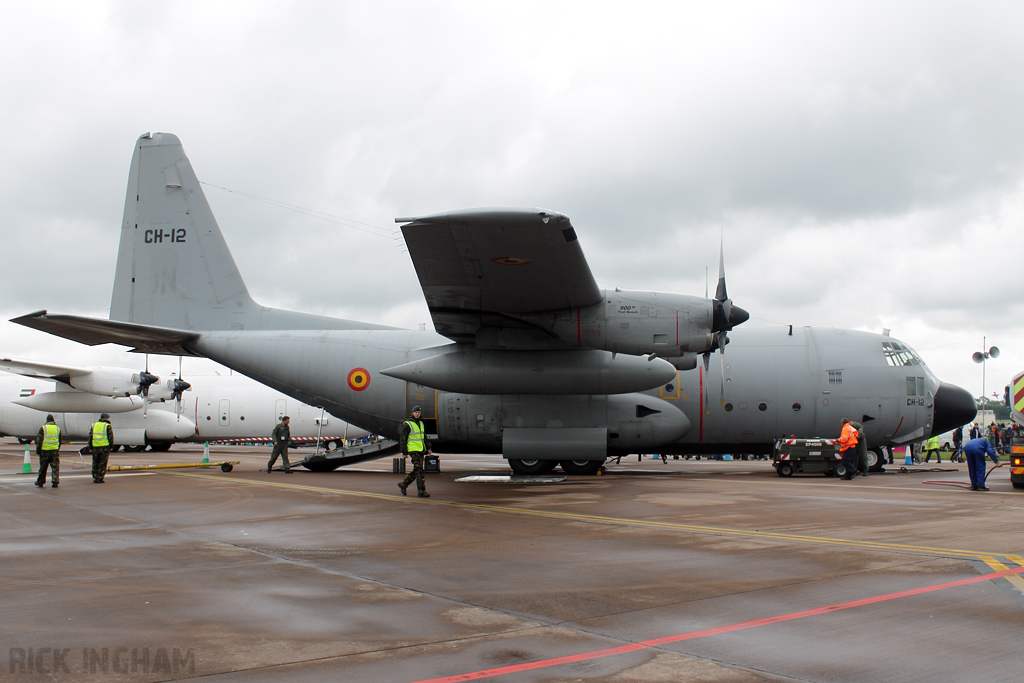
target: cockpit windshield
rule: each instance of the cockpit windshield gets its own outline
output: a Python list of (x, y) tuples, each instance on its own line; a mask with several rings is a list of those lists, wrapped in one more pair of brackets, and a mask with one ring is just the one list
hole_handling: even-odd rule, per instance
[(913, 349), (899, 342), (891, 341), (883, 341), (882, 348), (886, 361), (889, 366), (897, 367), (914, 366), (924, 365), (923, 361)]

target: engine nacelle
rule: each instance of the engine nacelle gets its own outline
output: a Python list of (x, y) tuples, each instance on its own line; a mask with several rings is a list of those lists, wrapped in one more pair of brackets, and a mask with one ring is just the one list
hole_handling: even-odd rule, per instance
[(544, 328), (566, 342), (584, 347), (634, 355), (655, 354), (664, 358), (703, 353), (712, 347), (714, 316), (714, 301), (703, 297), (682, 294), (641, 291), (604, 290), (602, 303), (565, 312), (524, 316), (527, 320)]
[(72, 387), (81, 391), (104, 396), (127, 396), (138, 395), (141, 378), (140, 374), (124, 368), (97, 367), (89, 373), (70, 377), (69, 382)]

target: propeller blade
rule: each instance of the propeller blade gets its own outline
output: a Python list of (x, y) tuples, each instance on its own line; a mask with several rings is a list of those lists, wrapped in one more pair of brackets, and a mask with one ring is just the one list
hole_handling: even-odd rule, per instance
[(719, 350), (721, 361), (721, 379), (720, 400), (720, 404), (724, 406), (725, 402), (724, 398), (725, 380), (724, 346), (724, 344)]
[(708, 404), (708, 383), (710, 364), (710, 358), (711, 350), (702, 354), (704, 368), (703, 383), (703, 404), (705, 407), (705, 414), (709, 412), (707, 408)]
[(719, 277), (715, 299), (723, 302), (728, 299), (725, 276), (724, 257), (724, 239), (723, 237), (720, 247)]

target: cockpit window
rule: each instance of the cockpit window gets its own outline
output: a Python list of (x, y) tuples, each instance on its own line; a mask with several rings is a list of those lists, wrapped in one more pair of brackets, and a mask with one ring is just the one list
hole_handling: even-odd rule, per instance
[(909, 347), (897, 342), (883, 341), (882, 348), (887, 364), (893, 367), (916, 366), (924, 364), (921, 358)]

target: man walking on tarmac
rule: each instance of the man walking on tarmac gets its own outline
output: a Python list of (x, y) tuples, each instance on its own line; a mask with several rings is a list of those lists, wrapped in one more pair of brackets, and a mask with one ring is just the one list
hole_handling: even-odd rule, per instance
[(961, 426), (955, 429), (952, 436), (954, 449), (953, 453), (951, 457), (951, 462), (963, 462), (963, 427)]
[(853, 426), (849, 418), (844, 417), (842, 420), (842, 431), (839, 439), (840, 445), (840, 453), (845, 471), (842, 479), (847, 480), (851, 480), (859, 473), (856, 466), (856, 447), (858, 442), (857, 431)]
[(937, 459), (938, 463), (941, 464), (941, 458), (939, 450), (940, 446), (940, 437), (936, 435), (925, 441), (925, 458), (924, 462), (928, 463), (933, 453)]
[(415, 480), (417, 484), (418, 496), (425, 498), (430, 497), (425, 488), (424, 471), (424, 456), (431, 454), (426, 438), (424, 424), (420, 418), (422, 413), (420, 406), (414, 406), (411, 411), (411, 417), (402, 423), (399, 430), (402, 453), (410, 457), (413, 465), (413, 469), (398, 486), (404, 496), (409, 485)]
[(857, 432), (856, 458), (857, 468), (859, 474), (866, 477), (869, 473), (869, 469), (867, 455), (867, 442), (864, 427), (859, 423), (855, 421), (851, 421), (851, 425)]
[(283, 416), (280, 423), (275, 427), (272, 433), (272, 441), (273, 447), (272, 456), (268, 464), (267, 473), (272, 472), (275, 464), (279, 456), (282, 457), (284, 473), (292, 473), (290, 466), (288, 455), (288, 449), (290, 445), (290, 430), (289, 426), (290, 420), (290, 416)]
[(989, 455), (994, 463), (998, 466), (999, 462), (995, 450), (989, 441), (981, 437), (969, 440), (963, 448), (967, 461), (971, 484), (970, 491), (990, 491), (985, 485), (986, 476), (985, 469), (985, 455)]
[(39, 458), (39, 473), (34, 485), (41, 488), (45, 486), (47, 469), (52, 467), (51, 480), (51, 488), (59, 488), (59, 467), (60, 429), (56, 424), (52, 414), (48, 414), (44, 425), (40, 427), (36, 439), (36, 453)]
[(92, 425), (90, 435), (90, 447), (92, 455), (92, 477), (94, 483), (104, 483), (110, 449), (114, 437), (109, 414), (101, 413), (99, 420)]

